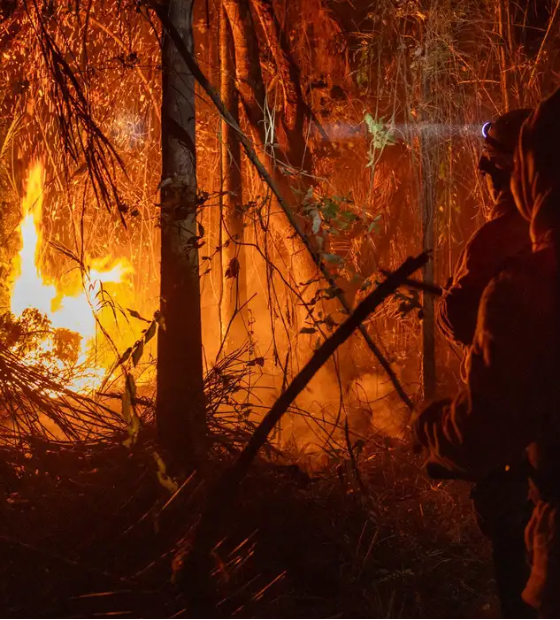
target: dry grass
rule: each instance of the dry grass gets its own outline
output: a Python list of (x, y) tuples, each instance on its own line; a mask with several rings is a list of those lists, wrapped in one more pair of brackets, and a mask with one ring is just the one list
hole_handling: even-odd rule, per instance
[[(403, 445), (370, 440), (361, 455), (361, 471), (369, 496), (365, 503), (343, 462), (333, 462), (331, 467), (309, 479), (296, 468), (259, 461), (243, 487), (237, 506), (228, 519), (223, 541), (215, 551), (215, 582), (221, 597), (220, 617), (338, 617), (342, 618), (401, 617), (490, 617), (494, 606), (487, 549), (474, 526), (465, 489), (453, 484), (434, 486), (422, 474), (418, 463)], [(148, 431), (132, 452), (112, 443), (89, 448), (53, 448), (47, 459), (31, 460), (5, 488), (3, 532), (0, 541), (3, 556), (2, 605), (8, 617), (104, 617), (117, 614), (127, 617), (189, 617), (189, 601), (170, 584), (172, 558), (196, 520), (205, 490), (196, 479), (188, 481), (171, 500), (156, 480), (151, 459), (152, 441)], [(222, 466), (214, 462), (216, 474)]]

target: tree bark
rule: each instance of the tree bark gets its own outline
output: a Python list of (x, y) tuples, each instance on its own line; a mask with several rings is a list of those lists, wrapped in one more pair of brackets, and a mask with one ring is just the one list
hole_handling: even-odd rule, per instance
[(292, 56), (287, 38), (275, 13), (272, 0), (250, 0), (261, 24), (268, 47), (277, 69), (277, 73), (282, 89), (284, 102), (281, 120), (285, 135), (285, 150), (290, 162), (297, 167), (307, 169), (310, 164), (308, 160), (310, 151), (306, 147), (304, 123), (306, 116), (310, 116), (311, 111), (305, 103), (301, 87), (299, 70)]
[(241, 99), (256, 142), (261, 146), (266, 146), (266, 133), (263, 118), (266, 96), (264, 84), (259, 57), (259, 49), (250, 7), (249, 0), (223, 0), (223, 6), (227, 15), (232, 32), (235, 49), (235, 63), (237, 87)]
[[(279, 147), (274, 134), (276, 130), (272, 120), (266, 116), (266, 93), (260, 63), (259, 48), (252, 15), (249, 0), (222, 0), (231, 26), (235, 50), (236, 75), (237, 87), (250, 128), (253, 140), (259, 149), (268, 155), (263, 159), (268, 172), (280, 186), (282, 193), (289, 200), (293, 197), (292, 186), (298, 182), (294, 177), (288, 178), (282, 171), (282, 165), (288, 163), (283, 149)], [(300, 240), (294, 236), (290, 223), (282, 211), (274, 209), (271, 222), (284, 242), (296, 280), (300, 282), (308, 282), (317, 277), (318, 272), (314, 262), (302, 246)], [(307, 288), (307, 296), (311, 298), (318, 286), (314, 284)]]
[[(434, 140), (425, 132), (421, 139), (422, 201), (422, 252), (432, 251), (435, 246), (435, 227), (436, 197), (437, 167), (433, 163), (435, 147), (429, 144)], [(435, 338), (435, 305), (433, 295), (424, 291), (422, 305), (422, 389), (424, 401), (431, 400), (435, 397), (436, 387), (436, 361)], [(429, 261), (423, 265), (423, 283), (428, 284), (434, 283), (434, 261)]]
[(499, 40), (498, 42), (499, 58), (500, 79), (503, 103), (505, 112), (509, 111), (511, 107), (509, 82), (508, 77), (508, 71), (507, 60), (508, 56), (506, 48), (508, 45), (506, 18), (506, 8), (504, 5), (504, 0), (499, 0), (496, 4), (497, 20)]
[[(424, 126), (420, 133), (421, 197), (422, 252), (432, 252), (435, 248), (435, 221), (437, 206), (437, 188), (440, 156), (438, 141), (429, 128), (436, 120), (436, 112), (438, 108), (436, 97), (440, 86), (437, 82), (437, 52), (434, 52), (432, 38), (423, 30), (425, 60), (421, 74), (420, 97), (422, 108), (421, 120)], [(422, 374), (422, 393), (424, 401), (432, 400), (435, 396), (437, 379), (436, 372), (435, 325), (435, 305), (433, 296), (424, 292), (422, 298)], [(434, 283), (434, 260), (425, 264), (423, 268), (423, 283)]]
[[(234, 320), (246, 299), (246, 273), (245, 254), (243, 246), (244, 230), (241, 164), (241, 147), (237, 133), (222, 117), (221, 122), (222, 199), (222, 261), (223, 293), (220, 311), (222, 327), (227, 341), (234, 347), (239, 343), (238, 330), (240, 321)], [(235, 52), (231, 29), (225, 9), (222, 6), (220, 20), (220, 52), (221, 74), (221, 92), (223, 103), (238, 124), (239, 121), (239, 100), (235, 82)], [(225, 351), (230, 347), (226, 346)]]
[[(162, 57), (162, 174), (161, 197), (161, 307), (163, 326), (159, 331), (156, 415), (159, 440), (175, 462), (187, 465), (196, 464), (205, 452), (206, 424), (203, 378), (202, 343), (198, 249), (195, 132), (195, 80), (169, 36), (164, 31)], [(192, 14), (193, 0), (167, 0), (167, 17), (181, 35), (191, 53), (193, 48)]]

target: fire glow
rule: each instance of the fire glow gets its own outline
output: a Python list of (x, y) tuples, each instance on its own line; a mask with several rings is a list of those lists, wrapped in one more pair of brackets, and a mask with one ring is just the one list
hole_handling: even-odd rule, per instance
[[(132, 272), (130, 264), (125, 259), (115, 260), (109, 257), (89, 261), (87, 272), (73, 290), (60, 290), (61, 283), (49, 282), (41, 272), (42, 252), (43, 248), (42, 225), (44, 170), (42, 163), (36, 163), (30, 168), (22, 210), (23, 218), (20, 229), (22, 245), (16, 270), (16, 277), (11, 296), (11, 313), (19, 319), (27, 308), (34, 308), (49, 320), (53, 330), (68, 330), (80, 336), (78, 355), (71, 371), (71, 376), (65, 387), (81, 392), (90, 392), (100, 386), (105, 376), (107, 364), (103, 364), (102, 356), (97, 355), (99, 340), (106, 340), (99, 328), (100, 316), (100, 294), (105, 284), (124, 284), (126, 276)], [(39, 347), (40, 353), (50, 355), (49, 363), (54, 373), (68, 369), (61, 360), (55, 358), (52, 335), (46, 334)], [(25, 361), (31, 364), (36, 363), (37, 351), (28, 355)]]

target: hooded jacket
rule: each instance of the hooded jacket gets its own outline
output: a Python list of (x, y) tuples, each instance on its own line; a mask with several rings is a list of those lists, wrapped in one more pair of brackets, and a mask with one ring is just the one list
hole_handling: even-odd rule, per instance
[(480, 480), (495, 468), (508, 467), (523, 450), (527, 451), (535, 511), (526, 532), (526, 541), (532, 564), (532, 572), (523, 596), (528, 603), (539, 609), (541, 617), (560, 617), (560, 493), (560, 362), (559, 315), (560, 286), (556, 240), (560, 231), (560, 162), (556, 153), (560, 138), (560, 90), (538, 107), (521, 132), (512, 184), (512, 189), (519, 211), (529, 223), (533, 250), (508, 261), (503, 270), (491, 280), (482, 295), (473, 343), (467, 354), (467, 387), (453, 399), (435, 403), (419, 414), (413, 423), (416, 440), (428, 450), (427, 472), (436, 477), (451, 477)]

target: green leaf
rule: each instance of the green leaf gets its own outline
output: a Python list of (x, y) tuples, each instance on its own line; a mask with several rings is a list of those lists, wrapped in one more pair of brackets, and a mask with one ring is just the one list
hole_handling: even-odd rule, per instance
[(134, 366), (136, 367), (138, 363), (142, 356), (144, 349), (144, 342), (140, 341), (137, 346), (136, 346), (132, 355), (132, 361)]
[(383, 129), (382, 119), (380, 119), (381, 122), (377, 121), (370, 113), (366, 113), (363, 120), (366, 125), (368, 132), (375, 138), (379, 132)]
[(334, 201), (329, 199), (325, 199), (324, 203), (321, 209), (324, 218), (328, 220), (336, 219), (339, 213), (340, 208), (338, 204)]
[(376, 233), (374, 234), (379, 234), (380, 230), (379, 221), (381, 218), (381, 216), (376, 216), (370, 224), (367, 230), (368, 234), (372, 232)]
[(321, 227), (322, 221), (320, 214), (318, 210), (318, 209), (315, 208), (310, 211), (310, 214), (312, 218), (312, 231), (315, 236), (319, 231)]
[(152, 339), (156, 332), (157, 325), (157, 321), (155, 319), (150, 325), (146, 331), (144, 338), (144, 341), (146, 344)]
[(349, 223), (355, 222), (359, 218), (354, 212), (350, 211), (345, 211), (343, 212), (342, 212), (340, 218)]
[(127, 310), (132, 317), (138, 319), (147, 323), (150, 323), (150, 321), (141, 316), (137, 311), (129, 308)]
[(125, 392), (129, 392), (131, 402), (133, 402), (135, 398), (137, 393), (135, 381), (133, 377), (130, 373), (127, 373), (126, 377)]
[(305, 327), (300, 330), (300, 333), (305, 334), (312, 334), (316, 332), (317, 331), (316, 328), (312, 327)]
[(154, 452), (153, 455), (157, 468), (157, 476), (159, 481), (161, 485), (165, 488), (171, 493), (175, 493), (179, 489), (177, 482), (170, 477), (167, 473), (165, 463), (161, 457), (157, 452)]
[(121, 410), (122, 416), (126, 423), (130, 423), (132, 414), (132, 403), (130, 394), (129, 390), (125, 387), (125, 389), (123, 393), (122, 398), (121, 404), (122, 404)]
[(119, 361), (119, 364), (123, 364), (129, 359), (131, 354), (132, 354), (132, 347), (128, 347), (130, 348), (127, 348), (121, 357)]

